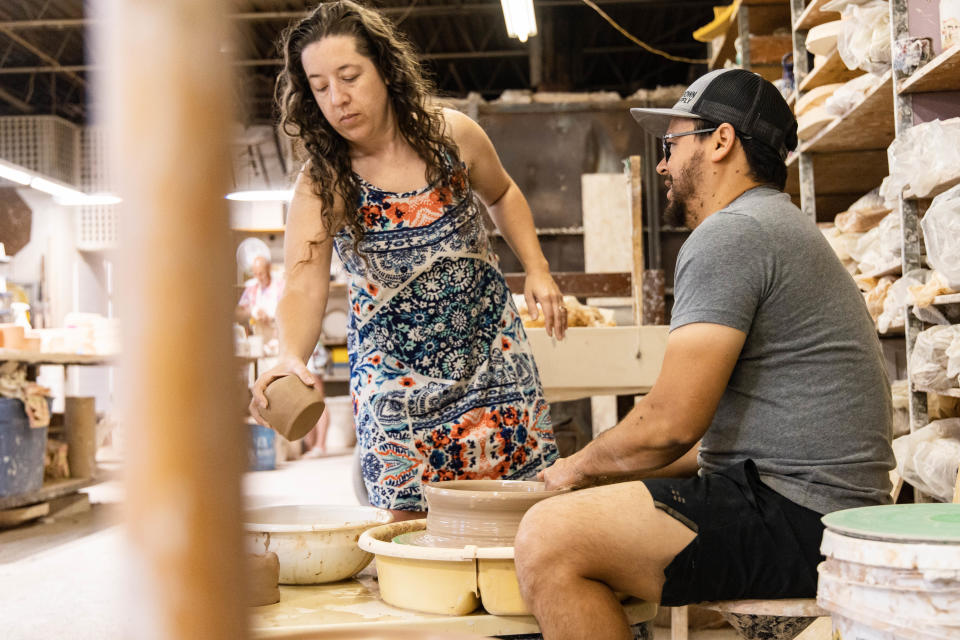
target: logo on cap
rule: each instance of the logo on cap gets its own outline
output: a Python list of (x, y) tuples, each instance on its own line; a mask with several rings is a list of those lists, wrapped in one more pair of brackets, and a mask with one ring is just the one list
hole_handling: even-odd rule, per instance
[(679, 100), (678, 99), (678, 104), (685, 104), (694, 101), (696, 97), (698, 92), (693, 90), (686, 90), (683, 94)]

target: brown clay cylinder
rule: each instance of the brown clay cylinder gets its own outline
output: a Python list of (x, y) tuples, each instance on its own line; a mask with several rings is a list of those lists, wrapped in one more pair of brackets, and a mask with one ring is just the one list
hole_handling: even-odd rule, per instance
[(247, 638), (245, 598), (236, 586), (245, 584), (241, 488), (245, 450), (231, 335), (235, 270), (225, 195), (230, 189), (230, 128), (235, 116), (231, 100), (230, 27), (225, 0), (138, 0), (93, 4), (103, 14), (93, 21), (102, 73), (97, 76), (98, 100), (114, 151), (111, 162), (120, 180), (121, 234), (118, 266), (119, 316), (124, 326), (118, 392), (127, 439), (125, 505), (129, 576), (125, 586), (130, 623), (122, 635), (126, 638), (228, 640)]
[(279, 563), (278, 556), (271, 551), (264, 554), (250, 554), (246, 556), (248, 588), (247, 597), (247, 605), (252, 606), (262, 606), (276, 603), (280, 601), (279, 580)]
[(66, 397), (64, 414), (65, 434), (68, 448), (67, 455), (71, 477), (78, 478), (91, 478), (95, 474), (96, 432), (95, 397)]

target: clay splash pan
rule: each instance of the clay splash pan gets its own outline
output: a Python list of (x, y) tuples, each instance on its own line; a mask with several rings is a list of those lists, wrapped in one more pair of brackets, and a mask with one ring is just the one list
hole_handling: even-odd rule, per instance
[(456, 480), (425, 484), (424, 494), (428, 504), (426, 530), (407, 533), (396, 537), (393, 542), (424, 547), (461, 548), (466, 546), (489, 547), (512, 547), (521, 520), (525, 512), (539, 501), (565, 493), (567, 490), (547, 491), (543, 482), (506, 480)]

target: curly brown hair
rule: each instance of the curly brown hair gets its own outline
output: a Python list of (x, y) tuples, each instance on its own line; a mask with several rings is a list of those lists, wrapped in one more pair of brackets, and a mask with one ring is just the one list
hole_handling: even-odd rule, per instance
[[(357, 52), (372, 61), (385, 83), (400, 134), (427, 164), (426, 176), (430, 184), (449, 188), (460, 198), (467, 192), (466, 182), (460, 174), (460, 158), (456, 145), (445, 131), (445, 122), (441, 111), (430, 106), (429, 101), (435, 86), (426, 76), (410, 43), (391, 22), (379, 13), (349, 0), (320, 3), (306, 18), (284, 30), (279, 44), (284, 58), (284, 65), (277, 79), (275, 94), (281, 115), (280, 126), (283, 132), (301, 143), (308, 156), (307, 170), (322, 205), (323, 225), (331, 236), (346, 226), (351, 231), (355, 251), (364, 235), (362, 220), (352, 210), (359, 199), (360, 185), (351, 167), (348, 142), (337, 133), (323, 115), (314, 97), (301, 61), (302, 52), (308, 46), (328, 36), (350, 35), (355, 39)], [(338, 199), (342, 201), (343, 207), (334, 206)]]

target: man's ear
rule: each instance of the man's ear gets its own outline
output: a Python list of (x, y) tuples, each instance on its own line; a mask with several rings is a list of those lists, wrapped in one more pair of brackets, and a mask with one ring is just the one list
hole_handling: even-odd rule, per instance
[(710, 156), (712, 161), (719, 162), (723, 160), (730, 154), (734, 147), (736, 142), (736, 132), (732, 125), (728, 123), (722, 123), (711, 137), (711, 143)]

